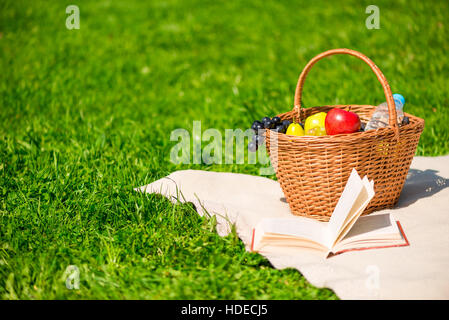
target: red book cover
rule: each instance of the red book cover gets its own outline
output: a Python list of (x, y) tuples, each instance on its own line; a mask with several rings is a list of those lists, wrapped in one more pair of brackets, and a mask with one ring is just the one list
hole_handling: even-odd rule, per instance
[(394, 247), (398, 247), (409, 246), (409, 243), (407, 238), (399, 221), (397, 221), (397, 224), (401, 234), (405, 241), (405, 242), (406, 243), (397, 245), (381, 246), (374, 246), (362, 248), (350, 249), (343, 250), (333, 254), (333, 255), (337, 255), (345, 252), (354, 251), (359, 251), (373, 249), (387, 248)]

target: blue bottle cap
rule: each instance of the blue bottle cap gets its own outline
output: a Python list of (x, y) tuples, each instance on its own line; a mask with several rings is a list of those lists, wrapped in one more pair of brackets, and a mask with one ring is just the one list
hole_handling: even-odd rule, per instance
[(396, 94), (398, 93), (394, 94), (393, 93), (393, 98), (395, 101), (395, 105), (397, 102), (401, 102), (399, 103), (403, 106), (405, 103), (405, 98), (400, 94)]

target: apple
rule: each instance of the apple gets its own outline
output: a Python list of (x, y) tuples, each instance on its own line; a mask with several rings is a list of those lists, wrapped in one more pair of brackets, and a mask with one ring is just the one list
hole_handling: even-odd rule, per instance
[(359, 131), (361, 124), (360, 118), (356, 113), (337, 108), (334, 108), (328, 112), (325, 121), (325, 126), (327, 134), (330, 135), (342, 134), (353, 133)]

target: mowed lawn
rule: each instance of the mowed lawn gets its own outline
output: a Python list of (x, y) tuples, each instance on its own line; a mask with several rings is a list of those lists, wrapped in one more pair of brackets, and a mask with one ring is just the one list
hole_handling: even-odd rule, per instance
[[(260, 164), (173, 164), (169, 154), (176, 142), (170, 140), (170, 133), (177, 128), (192, 130), (194, 120), (201, 121), (201, 129), (247, 129), (254, 120), (291, 110), (297, 77), (309, 59), (325, 50), (342, 47), (354, 49), (366, 54), (381, 68), (395, 93), (401, 93), (406, 98), (405, 111), (425, 119), (426, 123), (416, 155), (434, 156), (449, 153), (449, 101), (447, 77), (449, 73), (449, 3), (445, 1), (376, 1), (380, 11), (380, 29), (368, 30), (365, 25), (367, 1), (326, 2), (322, 1), (111, 1), (40, 1), (3, 0), (0, 4), (0, 299), (338, 299), (331, 290), (315, 288), (295, 269), (276, 270), (260, 255), (247, 252), (235, 232), (222, 239), (215, 231), (215, 219), (200, 218), (189, 204), (173, 204), (163, 197), (136, 193), (132, 188), (152, 182), (176, 170), (189, 168), (259, 174)], [(353, 57), (337, 56), (319, 62), (310, 73), (304, 88), (305, 106), (333, 104), (379, 104), (385, 100), (381, 86), (368, 66)], [(67, 30), (66, 25), (66, 6), (76, 3), (80, 10), (80, 30)], [(80, 277), (79, 289), (67, 289), (66, 280), (73, 272), (75, 265)]]

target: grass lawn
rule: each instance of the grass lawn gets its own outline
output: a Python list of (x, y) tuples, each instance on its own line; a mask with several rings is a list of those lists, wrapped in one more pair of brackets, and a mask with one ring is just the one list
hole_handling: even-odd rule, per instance
[[(137, 1), (41, 1), (3, 0), (0, 4), (0, 298), (5, 299), (338, 299), (331, 290), (315, 288), (294, 269), (274, 270), (262, 256), (247, 252), (235, 232), (222, 239), (214, 230), (214, 219), (200, 218), (188, 204), (173, 205), (161, 196), (137, 194), (132, 188), (152, 182), (176, 170), (189, 168), (258, 174), (259, 166), (247, 164), (213, 165), (176, 165), (170, 162), (170, 151), (176, 142), (170, 141), (170, 132), (177, 128), (192, 129), (193, 120), (201, 120), (202, 129), (248, 128), (255, 119), (291, 110), (297, 77), (309, 59), (322, 51), (342, 47), (358, 50), (371, 58), (383, 71), (393, 90), (406, 98), (405, 111), (427, 120), (417, 151), (418, 155), (434, 156), (449, 153), (449, 98), (447, 84), (449, 69), (449, 3), (445, 1), (376, 1), (380, 11), (380, 29), (368, 30), (365, 25), (367, 1), (326, 2), (322, 1)], [(352, 57), (337, 56), (318, 62), (307, 79), (303, 99), (306, 106), (346, 103), (377, 105), (385, 100), (381, 86), (367, 65)], [(73, 3), (80, 7), (80, 30), (66, 29), (66, 6)], [(80, 273), (80, 290), (67, 290), (65, 271), (69, 265), (76, 265)]]

